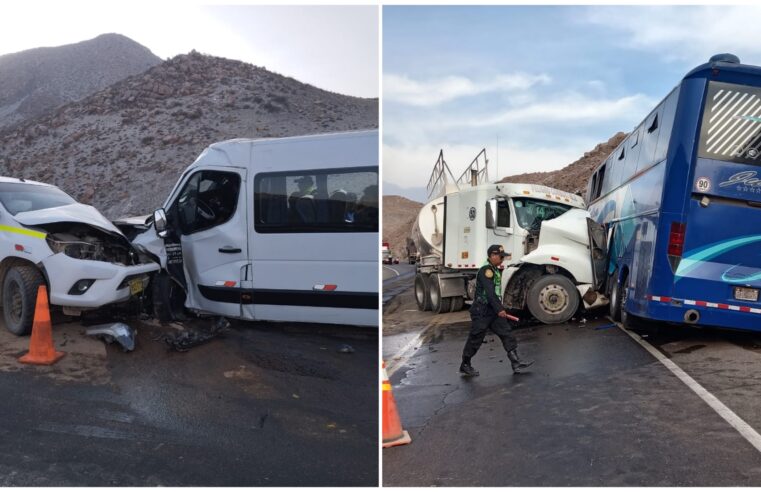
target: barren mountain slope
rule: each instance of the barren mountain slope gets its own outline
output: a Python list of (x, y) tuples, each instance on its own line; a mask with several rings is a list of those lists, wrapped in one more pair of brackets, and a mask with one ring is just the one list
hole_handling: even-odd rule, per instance
[(160, 63), (161, 59), (153, 54), (148, 49), (124, 36), (116, 34), (104, 34), (90, 40), (63, 46), (38, 48), (0, 56), (0, 128), (13, 126), (27, 119), (37, 117), (66, 103), (78, 100), (128, 76), (138, 74)]
[(191, 52), (164, 62), (141, 74), (126, 78), (78, 102), (68, 104), (33, 121), (0, 132), (0, 174), (37, 180), (56, 184), (79, 200), (94, 205), (110, 218), (149, 213), (163, 202), (182, 172), (209, 143), (240, 137), (277, 137), (372, 128), (378, 127), (378, 100), (358, 98), (331, 93), (246, 63)]
[(582, 157), (560, 170), (548, 172), (527, 173), (504, 177), (498, 182), (528, 183), (540, 184), (577, 194), (583, 195), (586, 189), (587, 182), (595, 167), (601, 162), (623, 141), (627, 134), (622, 132), (618, 132), (606, 142), (598, 144), (593, 150), (584, 153)]
[(392, 251), (392, 255), (399, 258), (403, 261), (406, 257), (406, 239), (409, 235), (413, 224), (417, 217), (419, 211), (423, 204), (397, 195), (383, 196), (383, 240), (389, 242)]

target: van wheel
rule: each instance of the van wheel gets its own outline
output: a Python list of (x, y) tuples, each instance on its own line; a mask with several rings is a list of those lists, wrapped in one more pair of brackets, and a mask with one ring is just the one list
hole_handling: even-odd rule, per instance
[(530, 312), (539, 321), (546, 324), (555, 324), (567, 322), (575, 313), (579, 305), (579, 293), (571, 280), (562, 275), (554, 274), (540, 277), (534, 281), (528, 293), (527, 303)]
[(15, 266), (8, 270), (3, 282), (3, 312), (6, 329), (17, 336), (27, 335), (31, 332), (36, 304), (38, 289), (40, 285), (44, 285), (44, 279), (41, 273), (37, 268), (30, 266)]
[(431, 311), (437, 314), (446, 313), (450, 311), (451, 305), (451, 299), (449, 296), (445, 298), (441, 296), (440, 285), (436, 278), (433, 277), (429, 277), (429, 292)]
[(152, 295), (154, 316), (162, 323), (166, 323), (178, 320), (182, 320), (186, 319), (184, 312), (184, 306), (186, 295), (181, 286), (166, 273), (162, 272), (155, 275), (151, 282), (152, 286)]
[(429, 287), (430, 282), (429, 275), (419, 273), (416, 275), (414, 287), (416, 302), (419, 310), (423, 311), (427, 311), (431, 310)]
[(628, 279), (624, 276), (620, 282), (616, 280), (618, 276), (618, 269), (616, 269), (611, 278), (612, 282), (615, 282), (612, 287), (610, 297), (610, 301), (609, 310), (611, 318), (616, 322), (621, 321), (622, 315), (622, 300), (624, 287)]

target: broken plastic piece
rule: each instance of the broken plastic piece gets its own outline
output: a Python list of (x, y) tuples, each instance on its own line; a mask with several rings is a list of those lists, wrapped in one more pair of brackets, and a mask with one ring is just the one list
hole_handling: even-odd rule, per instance
[(132, 328), (124, 323), (119, 322), (117, 323), (110, 323), (97, 325), (86, 330), (85, 334), (88, 336), (94, 336), (102, 339), (108, 343), (118, 342), (122, 347), (125, 352), (134, 350), (135, 346), (136, 331)]
[(355, 350), (351, 346), (347, 344), (343, 344), (339, 349), (338, 351), (342, 353), (353, 353)]
[(178, 333), (165, 335), (160, 338), (167, 344), (169, 348), (180, 352), (184, 352), (191, 348), (202, 344), (220, 335), (230, 327), (230, 323), (225, 317), (217, 317), (209, 330), (187, 331), (183, 331)]

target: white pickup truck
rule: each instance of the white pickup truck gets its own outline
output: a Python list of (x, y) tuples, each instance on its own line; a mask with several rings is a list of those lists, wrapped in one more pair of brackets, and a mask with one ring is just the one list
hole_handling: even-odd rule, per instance
[(120, 231), (93, 207), (79, 203), (54, 185), (0, 176), (0, 279), (4, 324), (9, 331), (17, 335), (26, 335), (31, 330), (39, 285), (47, 284), (51, 305), (61, 306), (67, 314), (79, 314), (83, 311), (129, 300), (131, 296), (141, 293), (148, 285), (150, 275), (160, 267), (146, 255), (137, 251)]

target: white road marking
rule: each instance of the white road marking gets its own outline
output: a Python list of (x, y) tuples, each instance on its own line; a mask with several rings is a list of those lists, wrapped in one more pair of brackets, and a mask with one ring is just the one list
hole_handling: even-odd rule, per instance
[(396, 270), (393, 268), (384, 265), (383, 268), (389, 269), (390, 270), (396, 274), (396, 276), (400, 276), (400, 273)]
[(676, 364), (665, 356), (653, 346), (636, 334), (625, 329), (621, 323), (615, 323), (620, 329), (643, 347), (669, 370), (734, 428), (753, 446), (761, 453), (761, 435), (717, 398), (703, 387)]
[(400, 350), (386, 361), (386, 370), (389, 378), (401, 367), (408, 361), (412, 354), (407, 352), (412, 352), (413, 348), (420, 343), (422, 336), (426, 329), (424, 329)]

